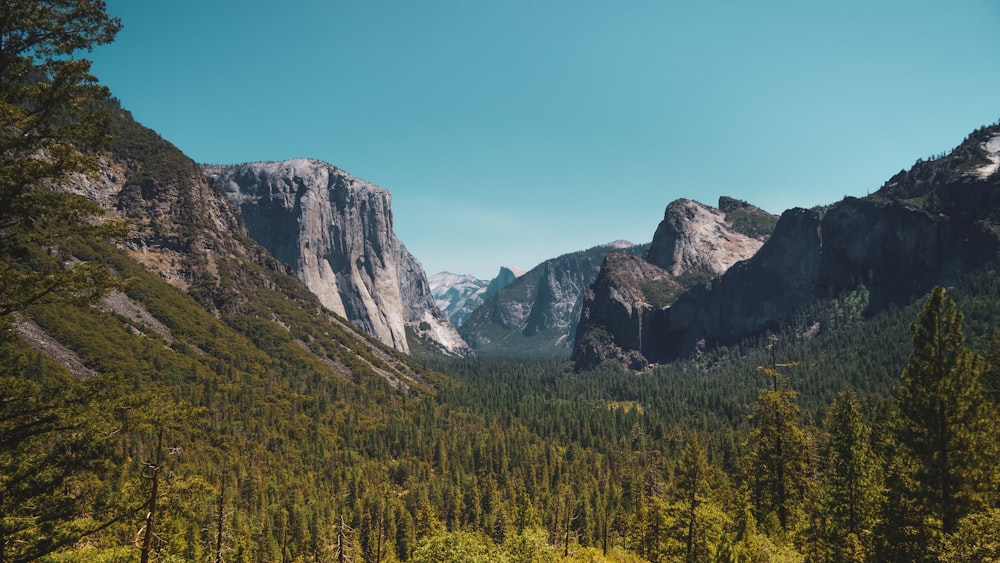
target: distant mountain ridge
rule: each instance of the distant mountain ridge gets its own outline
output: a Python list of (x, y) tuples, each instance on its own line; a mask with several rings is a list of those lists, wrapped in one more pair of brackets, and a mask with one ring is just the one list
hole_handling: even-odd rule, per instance
[(515, 357), (534, 356), (568, 357), (572, 349), (572, 344), (583, 301), (583, 290), (595, 279), (605, 255), (613, 251), (640, 253), (645, 251), (646, 245), (637, 246), (627, 241), (615, 242), (568, 254), (542, 262), (484, 301), (458, 330), (465, 340), (478, 354), (511, 356)]
[(456, 328), (460, 327), (471, 314), (482, 302), (502, 289), (524, 274), (523, 270), (513, 266), (502, 266), (497, 275), (491, 280), (481, 280), (467, 274), (455, 274), (448, 272), (442, 272), (433, 275), (428, 278), (431, 290), (438, 307)]

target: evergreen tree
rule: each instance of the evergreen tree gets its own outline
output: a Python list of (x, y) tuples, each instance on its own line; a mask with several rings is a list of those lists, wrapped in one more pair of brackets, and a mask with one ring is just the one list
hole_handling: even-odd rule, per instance
[(822, 478), (822, 499), (819, 504), (822, 527), (819, 533), (827, 550), (827, 556), (833, 561), (856, 561), (866, 559), (865, 555), (871, 551), (871, 539), (882, 494), (877, 460), (870, 443), (870, 433), (862, 417), (860, 404), (855, 393), (846, 389), (836, 398), (826, 419), (826, 429), (829, 435), (824, 454), (824, 470)]
[(993, 334), (986, 348), (984, 355), (986, 364), (984, 368), (982, 380), (985, 393), (988, 399), (993, 403), (994, 407), (1000, 406), (1000, 330), (996, 330)]
[[(897, 419), (894, 426), (894, 434), (904, 470), (909, 471), (913, 486), (902, 492), (912, 497), (928, 517), (925, 525), (935, 528), (922, 535), (927, 538), (954, 532), (961, 517), (982, 507), (988, 493), (992, 443), (989, 438), (990, 408), (984, 399), (981, 378), (981, 361), (965, 346), (962, 328), (963, 315), (951, 297), (938, 286), (932, 292), (916, 322), (911, 325), (913, 349), (902, 375), (903, 385), (896, 389)], [(936, 546), (924, 545), (925, 552)]]
[(682, 510), (680, 520), (683, 530), (684, 560), (690, 563), (705, 559), (705, 554), (702, 548), (705, 524), (698, 518), (702, 512), (699, 508), (707, 499), (709, 465), (704, 447), (696, 435), (691, 433), (685, 441), (680, 454), (680, 462), (677, 484)]
[(768, 368), (758, 368), (772, 380), (770, 386), (760, 390), (759, 396), (751, 414), (750, 451), (748, 462), (748, 470), (756, 518), (760, 522), (765, 523), (771, 518), (775, 518), (777, 525), (782, 533), (790, 531), (801, 508), (808, 484), (808, 455), (806, 437), (798, 422), (799, 408), (794, 401), (798, 393), (789, 388), (787, 380), (778, 371), (778, 366), (774, 360), (772, 343), (772, 365)]
[(117, 519), (89, 509), (88, 498), (104, 488), (94, 479), (102, 473), (105, 438), (114, 431), (114, 421), (107, 417), (119, 389), (116, 383), (103, 380), (75, 381), (58, 373), (48, 375), (29, 373), (29, 368), (0, 354), (0, 364), (21, 371), (21, 377), (0, 377), (0, 563), (35, 561), (42, 556), (72, 544), (80, 538), (103, 528)]
[[(100, 111), (108, 94), (89, 73), (90, 61), (76, 57), (76, 53), (111, 41), (121, 25), (106, 14), (101, 0), (6, 0), (0, 4), (0, 346), (11, 340), (14, 315), (39, 304), (90, 299), (114, 285), (106, 267), (76, 260), (65, 248), (73, 240), (103, 238), (123, 234), (123, 224), (95, 219), (102, 211), (94, 201), (52, 188), (75, 174), (94, 170), (95, 158), (85, 151), (103, 143), (105, 122)], [(0, 562), (31, 560), (69, 544), (100, 525), (81, 514), (81, 471), (97, 462), (99, 442), (95, 426), (101, 427), (97, 388), (116, 388), (100, 380), (81, 385), (55, 377), (33, 379), (16, 364), (4, 362), (0, 368), (0, 556)]]
[(102, 214), (101, 208), (90, 199), (51, 188), (76, 173), (85, 173), (95, 169), (95, 157), (83, 151), (101, 146), (107, 121), (102, 110), (108, 92), (89, 73), (90, 61), (75, 57), (75, 52), (110, 42), (120, 27), (118, 21), (105, 14), (103, 0), (5, 0), (0, 7), (0, 320), (37, 303), (88, 297), (105, 290), (111, 279), (106, 269), (97, 264), (75, 262), (61, 245), (74, 237), (105, 237), (123, 233), (121, 223), (88, 220)]

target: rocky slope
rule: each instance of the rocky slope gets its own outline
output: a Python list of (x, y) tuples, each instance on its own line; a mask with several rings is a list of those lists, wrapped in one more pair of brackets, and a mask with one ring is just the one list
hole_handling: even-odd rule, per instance
[(327, 308), (346, 318), (387, 345), (405, 353), (409, 353), (408, 330), (435, 344), (445, 353), (462, 355), (468, 352), (467, 346), (436, 305), (422, 267), (393, 233), (391, 197), (388, 191), (356, 178), (324, 162), (308, 159), (296, 159), (287, 161), (254, 163), (228, 167), (207, 165), (202, 171), (239, 211), (250, 236), (268, 249), (275, 258), (288, 265)]
[[(246, 359), (257, 369), (267, 364), (250, 359), (256, 355), (344, 381), (360, 381), (369, 376), (382, 378), (398, 389), (428, 388), (417, 366), (325, 309), (288, 267), (250, 237), (239, 212), (203, 174), (198, 165), (155, 133), (135, 122), (130, 114), (111, 102), (113, 140), (104, 149), (98, 174), (74, 177), (63, 188), (90, 197), (115, 215), (129, 219), (132, 228), (118, 249), (88, 248), (83, 250), (112, 265), (116, 271), (131, 280), (125, 292), (108, 295), (93, 314), (104, 314), (103, 327), (113, 332), (117, 322), (127, 326), (127, 331), (144, 342), (123, 357), (138, 357), (166, 343), (194, 359), (195, 363), (219, 361), (230, 367)], [(44, 328), (27, 320), (20, 330), (25, 340), (77, 373), (67, 354), (50, 353), (62, 339), (98, 339), (106, 336), (100, 331), (82, 329), (73, 322), (63, 328), (58, 338), (46, 332), (63, 319), (50, 315)], [(85, 346), (88, 366), (106, 363), (101, 353), (119, 354), (116, 350), (92, 344)], [(228, 356), (233, 346), (253, 351)]]
[(643, 252), (645, 247), (637, 247), (626, 241), (617, 241), (610, 244), (560, 256), (546, 261), (527, 272), (486, 300), (470, 316), (460, 329), (462, 336), (477, 353), (513, 356), (567, 356), (571, 351), (577, 324), (582, 306), (584, 289), (595, 279), (605, 255), (612, 251)]
[(257, 264), (268, 270), (284, 273), (286, 269), (258, 245), (247, 239), (238, 213), (220, 193), (210, 186), (196, 164), (154, 132), (136, 123), (128, 112), (114, 108), (112, 124), (113, 140), (107, 148), (98, 175), (76, 176), (67, 188), (97, 201), (105, 208), (128, 219), (133, 226), (123, 245), (131, 257), (175, 287), (197, 298), (203, 305), (219, 315), (236, 314), (246, 309), (249, 297), (243, 288), (260, 284), (260, 278), (246, 265)]
[(497, 275), (489, 283), (483, 295), (484, 300), (494, 295), (511, 284), (517, 279), (525, 274), (525, 271), (514, 266), (501, 266)]
[(525, 272), (517, 268), (504, 266), (500, 268), (498, 275), (489, 281), (477, 279), (473, 276), (443, 272), (432, 275), (428, 279), (433, 296), (438, 307), (455, 327), (460, 327), (483, 301), (507, 286)]
[[(645, 321), (656, 328), (643, 341), (643, 355), (651, 363), (686, 356), (715, 345), (728, 344), (777, 328), (807, 305), (824, 298), (864, 288), (867, 297), (866, 314), (874, 314), (888, 307), (910, 304), (936, 285), (950, 286), (963, 275), (996, 262), (1000, 250), (1000, 125), (978, 129), (951, 153), (929, 161), (919, 161), (909, 170), (895, 175), (876, 194), (864, 199), (850, 197), (825, 208), (787, 210), (780, 218), (771, 237), (751, 259), (736, 264), (719, 277), (692, 287)], [(579, 366), (588, 367), (587, 356), (581, 352)]]
[(586, 289), (573, 352), (574, 363), (578, 369), (589, 369), (609, 360), (621, 362), (631, 369), (642, 369), (658, 359), (663, 312), (683, 290), (722, 274), (735, 264), (752, 256), (760, 249), (769, 234), (774, 217), (751, 205), (723, 196), (718, 209), (687, 199), (679, 199), (669, 204), (644, 258), (613, 253), (608, 254), (594, 283)]
[(661, 304), (677, 294), (683, 288), (671, 273), (638, 256), (612, 252), (606, 256), (596, 280), (586, 289), (573, 352), (574, 363), (580, 368), (590, 368), (611, 360), (620, 362), (631, 370), (642, 370), (650, 364), (643, 352), (657, 336), (657, 316)]
[(725, 212), (688, 199), (679, 199), (669, 204), (657, 229), (645, 258), (649, 262), (666, 270), (675, 277), (688, 273), (699, 272), (713, 277), (726, 271), (732, 264), (750, 257), (761, 247), (763, 240), (739, 232), (727, 221)]

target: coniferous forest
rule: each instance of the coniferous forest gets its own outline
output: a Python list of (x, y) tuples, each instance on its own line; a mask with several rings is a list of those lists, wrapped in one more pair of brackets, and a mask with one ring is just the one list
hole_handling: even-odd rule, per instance
[[(93, 169), (99, 156), (117, 150), (151, 162), (140, 182), (151, 182), (185, 164), (137, 125), (129, 125), (76, 51), (112, 41), (119, 25), (96, 0), (65, 3), (12, 0), (0, 7), (0, 403), (0, 562), (239, 561), (494, 561), (1000, 561), (1000, 437), (994, 429), (1000, 398), (1000, 263), (965, 275), (952, 288), (935, 288), (910, 305), (868, 314), (865, 288), (818, 300), (772, 332), (637, 373), (613, 366), (577, 373), (566, 359), (442, 358), (424, 350), (409, 358), (359, 334), (320, 307), (282, 269), (219, 261), (216, 286), (194, 280), (185, 293), (139, 265), (120, 245), (130, 227), (87, 198), (55, 187)], [(240, 306), (210, 309), (221, 285), (241, 283)], [(141, 305), (148, 318), (103, 305), (109, 297)], [(79, 370), (66, 366), (64, 349), (84, 364)], [(55, 340), (40, 346), (31, 331), (44, 332)]]

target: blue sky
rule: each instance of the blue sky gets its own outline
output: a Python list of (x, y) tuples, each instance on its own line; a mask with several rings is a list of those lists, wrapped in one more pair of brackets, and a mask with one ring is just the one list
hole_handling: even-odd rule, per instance
[(950, 150), (975, 128), (1000, 119), (1000, 3), (993, 0), (684, 1), (504, 0), (239, 0), (107, 0), (107, 10), (125, 25), (115, 43), (91, 52), (95, 74), (136, 118), (200, 162), (227, 163), (307, 157), (324, 160), (392, 192), (396, 234), (431, 274), (444, 270), (491, 278), (502, 264), (529, 268), (548, 258), (618, 239), (649, 242), (668, 202), (685, 196), (714, 206), (721, 194), (743, 199), (774, 212), (835, 202), (846, 195), (864, 196), (919, 158)]

